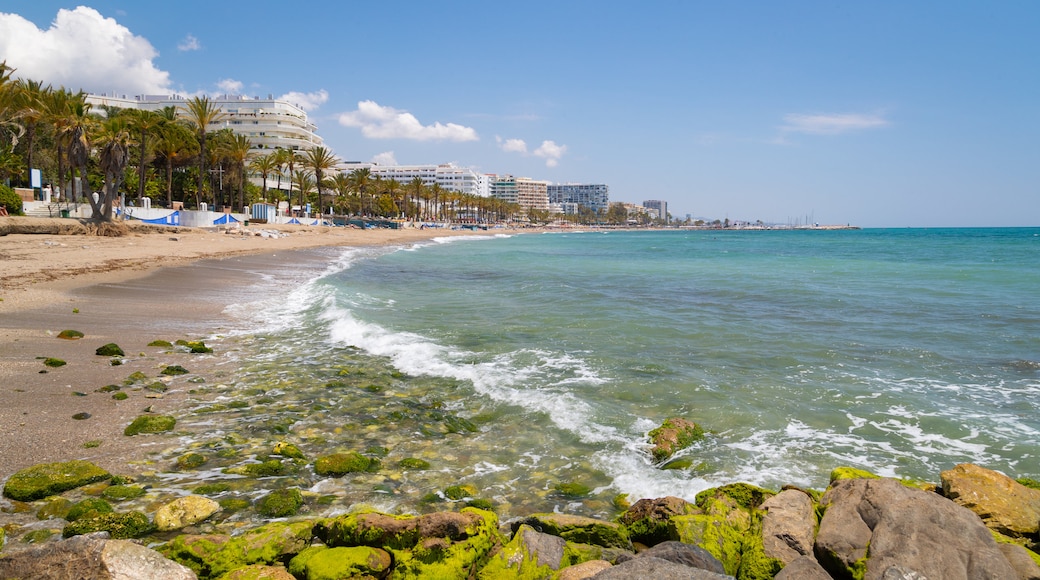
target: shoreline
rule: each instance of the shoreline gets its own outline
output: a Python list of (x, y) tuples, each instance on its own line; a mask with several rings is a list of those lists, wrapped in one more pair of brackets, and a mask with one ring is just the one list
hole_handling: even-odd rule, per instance
[[(185, 228), (174, 233), (136, 228), (130, 236), (111, 238), (79, 235), (15, 234), (0, 237), (0, 257), (5, 265), (0, 274), (0, 442), (0, 482), (20, 469), (41, 463), (85, 459), (118, 473), (148, 471), (153, 445), (168, 446), (161, 438), (124, 437), (122, 431), (147, 406), (157, 413), (175, 413), (188, 398), (189, 386), (171, 377), (168, 391), (156, 394), (139, 385), (126, 387), (131, 400), (114, 402), (110, 392), (96, 392), (107, 385), (123, 385), (134, 371), (153, 377), (168, 364), (188, 365), (195, 374), (217, 379), (231, 371), (219, 368), (222, 360), (146, 346), (154, 340), (199, 340), (222, 332), (221, 313), (230, 298), (238, 301), (242, 291), (280, 268), (297, 270), (319, 265), (320, 255), (305, 256), (305, 252), (322, 248), (406, 245), (447, 236), (522, 233), (518, 230), (479, 231), (426, 229), (373, 230), (299, 226), (267, 226), (213, 231)], [(124, 348), (123, 364), (113, 366), (109, 358), (95, 355), (95, 348), (113, 342)], [(75, 341), (56, 338), (62, 330), (77, 330), (86, 336)], [(49, 356), (68, 363), (52, 369), (41, 362)], [(285, 237), (260, 237), (260, 230)], [(82, 413), (90, 414), (84, 421), (71, 418)], [(96, 447), (83, 446), (100, 441)]]

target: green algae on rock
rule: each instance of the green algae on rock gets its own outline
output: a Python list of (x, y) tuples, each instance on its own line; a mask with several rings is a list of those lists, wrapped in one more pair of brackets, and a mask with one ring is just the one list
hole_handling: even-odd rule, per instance
[(328, 548), (320, 547), (306, 549), (291, 560), (289, 570), (294, 576), (313, 580), (337, 580), (345, 578), (382, 578), (386, 576), (392, 564), (392, 559), (389, 553), (381, 549), (364, 546), (342, 547)]
[(177, 469), (186, 470), (194, 469), (201, 466), (207, 462), (207, 460), (205, 456), (199, 453), (191, 452), (179, 456), (176, 462)]
[(167, 432), (173, 430), (176, 424), (176, 418), (166, 415), (143, 415), (138, 417), (129, 425), (124, 429), (124, 435), (128, 436), (132, 436), (144, 433), (147, 434)]
[(303, 499), (302, 492), (296, 488), (290, 488), (286, 489), (276, 489), (261, 498), (257, 503), (257, 510), (262, 516), (278, 518), (295, 515), (303, 504)]
[(163, 340), (154, 340), (146, 345), (150, 347), (154, 347), (169, 348), (173, 346), (169, 341)]
[(318, 458), (315, 462), (314, 467), (315, 473), (322, 476), (340, 477), (349, 473), (376, 472), (382, 464), (376, 459), (368, 458), (356, 452), (347, 452), (345, 453), (336, 453)]
[(46, 498), (46, 504), (38, 510), (36, 515), (38, 520), (44, 520), (60, 518), (65, 518), (73, 504), (70, 500), (59, 496)]
[(273, 448), (272, 453), (274, 454), (293, 459), (307, 459), (303, 453), (296, 445), (285, 442), (278, 442)]
[(180, 535), (156, 549), (167, 557), (192, 569), (203, 580), (217, 578), (235, 569), (254, 564), (276, 564), (289, 561), (311, 544), (313, 521), (292, 522), (278, 522), (267, 524), (234, 537), (219, 535)]
[(431, 466), (429, 462), (418, 458), (410, 458), (412, 457), (403, 459), (398, 462), (398, 468), (409, 470), (428, 470)]
[(85, 337), (82, 332), (75, 330), (62, 330), (56, 337), (60, 339), (70, 340), (74, 340)]
[(190, 353), (212, 353), (213, 349), (205, 345), (203, 341), (195, 341), (177, 340), (174, 344), (187, 348)]
[[(529, 580), (552, 578), (559, 568), (560, 562), (542, 562), (537, 554), (528, 543), (528, 538), (533, 536), (537, 537), (539, 533), (529, 525), (522, 524), (513, 535), (512, 539), (497, 553), (490, 560), (480, 571), (477, 576), (480, 580), (491, 580), (503, 578)], [(563, 553), (562, 547), (567, 543), (560, 538), (552, 538), (561, 545), (556, 547)]]
[(182, 366), (178, 365), (169, 365), (164, 368), (161, 372), (162, 375), (171, 376), (189, 374), (189, 371)]
[(116, 392), (110, 397), (114, 400), (120, 401), (125, 400), (129, 398), (128, 394), (124, 392)]
[(565, 483), (560, 483), (554, 486), (554, 490), (566, 498), (579, 498), (588, 496), (592, 492), (591, 488), (580, 483), (572, 482), (567, 482)]
[(631, 550), (632, 544), (629, 538), (627, 529), (618, 523), (605, 521), (587, 517), (558, 513), (539, 513), (524, 518), (521, 523), (525, 523), (548, 534), (559, 536), (568, 541), (577, 543), (620, 548)]
[(830, 472), (829, 483), (832, 484), (837, 481), (849, 479), (878, 479), (881, 477), (868, 471), (851, 467), (844, 466), (835, 468)]
[(65, 516), (66, 521), (72, 522), (84, 517), (93, 517), (91, 516), (107, 513), (112, 513), (113, 509), (109, 503), (103, 499), (99, 498), (87, 498), (73, 504)]
[(102, 491), (102, 497), (111, 501), (125, 501), (135, 499), (145, 495), (146, 491), (143, 487), (135, 485), (113, 485)]
[(769, 498), (775, 496), (776, 492), (745, 483), (734, 483), (702, 491), (695, 498), (695, 502), (699, 507), (704, 508), (707, 501), (724, 495), (734, 500), (737, 505), (746, 509), (758, 508)]
[(4, 487), (3, 496), (20, 501), (31, 501), (111, 478), (111, 474), (91, 462), (80, 460), (68, 461), (70, 462), (40, 464), (18, 471), (10, 477)]
[(48, 357), (43, 360), (43, 364), (48, 367), (53, 368), (57, 368), (63, 366), (67, 364), (64, 360), (52, 357)]
[(651, 451), (654, 460), (659, 462), (668, 459), (676, 452), (687, 447), (704, 438), (704, 430), (695, 423), (682, 418), (669, 418), (663, 422), (661, 426), (648, 432), (648, 436), (653, 447)]
[(143, 536), (151, 532), (154, 528), (146, 515), (137, 511), (133, 511), (126, 513), (104, 513), (85, 516), (67, 524), (62, 531), (63, 537), (68, 538), (73, 536), (87, 534), (100, 531), (108, 532), (113, 539), (130, 539)]
[(121, 357), (125, 355), (124, 351), (115, 343), (109, 343), (96, 349), (96, 355), (101, 356), (117, 356)]
[(458, 501), (477, 496), (479, 492), (475, 486), (467, 484), (449, 486), (449, 487), (443, 490), (443, 495), (450, 500)]

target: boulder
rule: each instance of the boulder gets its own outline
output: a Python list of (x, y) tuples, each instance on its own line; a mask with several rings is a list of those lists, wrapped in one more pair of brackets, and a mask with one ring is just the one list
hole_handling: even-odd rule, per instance
[(9, 478), (3, 489), (3, 495), (18, 501), (32, 501), (107, 479), (112, 478), (110, 473), (87, 461), (76, 460), (67, 462), (40, 464), (18, 471)]
[(990, 529), (1007, 536), (1018, 537), (1036, 536), (1040, 525), (1040, 490), (1029, 488), (1003, 474), (971, 464), (961, 464), (940, 473), (944, 496), (976, 513)]
[(144, 513), (137, 511), (132, 511), (125, 513), (96, 513), (85, 515), (67, 524), (62, 531), (62, 535), (67, 538), (74, 536), (90, 534), (96, 532), (107, 532), (115, 539), (130, 539), (143, 536), (151, 532), (154, 528), (151, 522)]
[(64, 580), (70, 578), (85, 580), (123, 580), (132, 578), (136, 580), (196, 580), (197, 576), (189, 569), (165, 558), (155, 551), (130, 541), (108, 539), (105, 534), (91, 534), (62, 541), (49, 543), (39, 548), (25, 550), (0, 558), (0, 578), (31, 578), (35, 580)]
[(157, 548), (161, 553), (195, 571), (200, 577), (215, 578), (232, 571), (253, 564), (275, 565), (287, 562), (311, 544), (313, 522), (301, 521), (292, 523), (278, 522), (268, 524), (233, 537), (218, 535), (182, 535)]
[(559, 570), (563, 558), (566, 541), (560, 537), (539, 532), (527, 525), (521, 525), (510, 542), (503, 547), (478, 574), (479, 579), (549, 577)]
[(678, 451), (687, 447), (704, 438), (704, 430), (695, 423), (682, 418), (669, 418), (659, 427), (652, 430), (648, 433), (652, 447), (651, 452), (654, 460), (660, 462), (669, 458)]
[(557, 577), (557, 580), (586, 580), (593, 577), (598, 573), (611, 567), (611, 563), (604, 560), (593, 560), (571, 566), (563, 569)]
[(661, 580), (731, 580), (735, 577), (686, 566), (654, 557), (638, 557), (601, 571), (591, 578), (598, 580), (644, 580), (648, 579)]
[(651, 557), (669, 561), (693, 568), (703, 569), (721, 574), (725, 573), (723, 564), (705, 549), (700, 547), (675, 541), (665, 541), (639, 553), (636, 557)]
[(356, 547), (339, 547), (318, 549), (298, 556), (303, 562), (299, 562), (295, 559), (289, 564), (292, 570), (302, 572), (307, 580), (337, 580), (347, 578), (384, 578), (389, 572), (392, 565), (391, 555), (382, 549), (364, 546)]
[(190, 495), (175, 500), (160, 507), (154, 515), (154, 523), (158, 531), (169, 531), (178, 529), (201, 522), (220, 510), (220, 506), (216, 501), (197, 495)]
[(835, 482), (821, 499), (820, 505), (825, 511), (815, 543), (815, 554), (821, 565), (834, 577), (875, 579), (888, 578), (890, 568), (896, 567), (934, 579), (942, 578), (1005, 579), (1014, 577), (1014, 572), (988, 530), (972, 512), (935, 494), (908, 487), (893, 479), (849, 479)]
[(1006, 543), (1002, 543), (998, 546), (1016, 572), (1018, 580), (1040, 580), (1040, 564), (1033, 559), (1027, 549), (1019, 545)]
[(815, 538), (816, 519), (813, 502), (807, 494), (798, 490), (790, 489), (768, 499), (761, 506), (765, 513), (762, 521), (763, 543), (766, 555), (779, 560), (786, 565), (799, 558), (808, 556), (813, 559), (813, 546)]
[(689, 515), (700, 512), (696, 506), (680, 498), (670, 496), (656, 499), (641, 499), (625, 511), (617, 520), (627, 528), (631, 539), (649, 545), (659, 543), (668, 539), (668, 520), (672, 517), (682, 515)]
[(532, 515), (519, 521), (516, 525), (526, 524), (539, 531), (560, 537), (571, 542), (595, 545), (605, 547), (614, 547), (631, 550), (632, 545), (625, 528), (619, 524), (587, 517), (556, 513), (541, 513)]
[(775, 580), (832, 580), (832, 578), (817, 561), (815, 557), (807, 556), (800, 556), (786, 564), (784, 568), (775, 576)]
[(217, 580), (295, 580), (297, 579), (282, 566), (251, 565), (243, 568), (240, 568), (223, 575)]

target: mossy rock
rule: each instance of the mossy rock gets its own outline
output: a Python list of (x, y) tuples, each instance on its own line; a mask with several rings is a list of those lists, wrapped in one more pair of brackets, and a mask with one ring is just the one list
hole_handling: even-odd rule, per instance
[(554, 486), (554, 490), (566, 498), (580, 498), (588, 496), (592, 492), (591, 488), (582, 484), (574, 482), (567, 482), (565, 483), (560, 483)]
[(314, 464), (315, 473), (322, 476), (331, 477), (339, 477), (351, 473), (375, 472), (382, 466), (378, 460), (366, 457), (356, 452), (347, 452), (345, 453), (336, 453), (318, 458)]
[(829, 481), (832, 484), (837, 481), (851, 479), (880, 479), (880, 476), (874, 474), (868, 471), (851, 467), (837, 467), (831, 471)]
[(287, 475), (295, 471), (295, 467), (290, 463), (285, 462), (275, 459), (270, 459), (257, 463), (253, 463), (235, 466), (222, 470), (224, 473), (249, 476), (257, 478), (279, 476)]
[(63, 330), (56, 336), (60, 339), (71, 340), (76, 340), (84, 337), (84, 334), (82, 332), (74, 330)]
[(113, 539), (129, 539), (141, 537), (151, 532), (154, 528), (146, 515), (137, 511), (125, 513), (105, 513), (82, 517), (66, 525), (62, 532), (63, 537), (68, 538), (73, 536), (102, 531), (108, 532)]
[(225, 498), (218, 501), (218, 503), (224, 512), (236, 512), (244, 510), (250, 507), (251, 505), (249, 501), (242, 498), (237, 498), (234, 497), (230, 498)]
[(300, 490), (295, 488), (273, 490), (261, 498), (257, 503), (257, 510), (262, 516), (277, 518), (288, 517), (296, 514), (303, 504), (303, 496)]
[(695, 502), (698, 507), (705, 508), (708, 499), (724, 496), (733, 499), (737, 505), (746, 509), (757, 508), (771, 497), (775, 496), (776, 492), (745, 483), (735, 483), (705, 490), (697, 494)]
[(182, 366), (178, 365), (169, 365), (164, 368), (161, 372), (162, 375), (171, 376), (175, 376), (180, 375), (189, 374), (189, 371)]
[(43, 364), (48, 367), (53, 368), (57, 368), (62, 366), (66, 366), (67, 362), (61, 359), (50, 357), (48, 357), (43, 360)]
[(296, 445), (285, 442), (279, 442), (273, 448), (272, 453), (274, 454), (293, 459), (306, 459), (304, 454)]
[(123, 392), (117, 392), (113, 394), (111, 398), (118, 401), (126, 400), (130, 397), (127, 393)]
[(149, 434), (167, 432), (173, 430), (176, 424), (176, 418), (166, 415), (143, 415), (138, 417), (128, 426), (124, 429), (124, 435), (128, 436), (132, 436), (144, 433)]
[(111, 474), (90, 462), (78, 460), (68, 462), (40, 464), (18, 471), (9, 478), (3, 490), (3, 495), (18, 501), (33, 501), (110, 478)]
[(146, 346), (152, 347), (169, 348), (173, 346), (169, 341), (163, 340), (155, 340), (151, 342)]
[(311, 544), (313, 522), (301, 521), (292, 523), (282, 522), (270, 523), (234, 537), (215, 535), (181, 535), (156, 549), (163, 555), (192, 569), (202, 579), (217, 578), (233, 570), (255, 564), (277, 565), (289, 561), (295, 556), (306, 549)]
[(537, 530), (527, 525), (521, 525), (513, 535), (512, 539), (498, 552), (497, 552), (481, 570), (478, 577), (482, 580), (513, 578), (520, 579), (547, 579), (553, 577), (560, 562), (541, 563), (536, 552), (532, 551), (527, 542), (527, 537), (537, 537)]
[(659, 467), (663, 470), (687, 470), (694, 466), (694, 459), (689, 457), (679, 457), (671, 460)]
[(179, 456), (176, 462), (177, 468), (183, 470), (194, 469), (203, 465), (208, 461), (205, 456), (199, 453), (191, 452)]
[(620, 524), (586, 517), (566, 514), (548, 513), (538, 513), (525, 518), (522, 522), (551, 535), (559, 536), (568, 541), (605, 547), (614, 547), (632, 550), (632, 545), (626, 528)]
[(213, 349), (205, 345), (203, 341), (195, 341), (177, 340), (176, 344), (188, 349), (190, 353), (212, 353)]
[(207, 496), (219, 494), (230, 490), (231, 488), (230, 484), (224, 483), (211, 483), (209, 484), (203, 484), (196, 487), (191, 491), (195, 494)]
[(1017, 478), (1015, 481), (1024, 486), (1033, 489), (1040, 490), (1040, 481), (1031, 478), (1025, 477)]
[(450, 486), (443, 490), (443, 495), (448, 499), (457, 501), (477, 496), (479, 492), (475, 486), (466, 484)]
[(683, 449), (704, 438), (704, 430), (695, 423), (682, 418), (669, 418), (659, 427), (650, 431), (648, 436), (653, 447), (651, 451), (654, 460), (659, 462), (667, 459), (679, 450)]
[(103, 499), (99, 498), (86, 498), (74, 504), (65, 515), (65, 519), (70, 522), (86, 517), (108, 513), (113, 513), (113, 509), (109, 503)]
[(424, 460), (417, 458), (405, 458), (398, 462), (398, 466), (402, 469), (415, 470), (426, 470), (431, 467), (430, 463)]
[(95, 392), (100, 393), (106, 393), (120, 391), (123, 387), (119, 385), (111, 384), (95, 389)]
[(47, 499), (45, 505), (38, 510), (36, 515), (38, 520), (61, 519), (65, 518), (74, 503), (64, 497), (54, 496)]
[(126, 356), (124, 352), (116, 343), (110, 343), (96, 348), (96, 355), (101, 356), (119, 357)]
[(378, 548), (359, 546), (330, 548), (324, 547), (314, 547), (306, 549), (291, 560), (289, 564), (290, 575), (309, 580), (337, 580), (347, 578), (382, 578), (386, 576), (392, 564), (390, 553)]
[(125, 501), (138, 498), (146, 494), (146, 490), (140, 486), (132, 485), (113, 485), (102, 491), (102, 497), (111, 501)]
[(133, 372), (135, 373), (130, 374), (124, 382), (124, 385), (128, 386), (148, 379), (148, 376), (142, 372), (138, 371)]
[[(46, 542), (60, 532), (60, 530), (46, 529), (36, 529), (22, 536), (21, 542), (25, 544), (41, 544)], [(3, 544), (4, 532), (3, 528), (0, 528), (0, 548)]]

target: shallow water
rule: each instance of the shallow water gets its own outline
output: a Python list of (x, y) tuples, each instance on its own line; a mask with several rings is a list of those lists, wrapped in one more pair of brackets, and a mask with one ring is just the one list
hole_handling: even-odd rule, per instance
[[(382, 461), (379, 472), (324, 480), (302, 464), (293, 473), (261, 479), (260, 488), (299, 485), (320, 495), (329, 513), (363, 502), (391, 512), (442, 508), (435, 493), (457, 483), (470, 483), (508, 515), (556, 509), (607, 516), (614, 495), (687, 497), (716, 484), (745, 481), (773, 488), (786, 484), (823, 488), (832, 467), (846, 464), (886, 475), (936, 481), (941, 470), (969, 461), (1019, 477), (1040, 477), (1040, 229), (963, 229), (770, 232), (624, 232), (451, 238), (408, 248), (330, 249), (306, 256), (311, 266), (255, 285), (226, 311), (229, 331), (222, 344), (226, 383), (200, 386), (198, 407), (179, 423), (188, 433), (170, 456), (195, 448), (213, 458), (205, 471), (164, 475), (166, 486), (189, 488), (198, 480), (239, 479), (220, 470), (264, 460), (277, 440), (296, 443), (310, 458), (335, 451), (359, 451)], [(695, 420), (709, 431), (707, 439), (684, 452), (694, 463), (686, 470), (658, 470), (647, 453), (646, 432), (673, 415)], [(585, 497), (565, 497), (555, 487), (572, 481), (593, 488)], [(410, 457), (426, 459), (430, 470), (401, 470), (396, 463)]]

